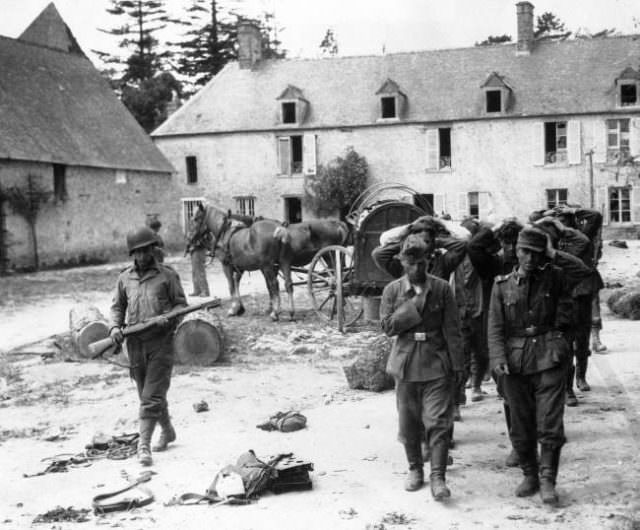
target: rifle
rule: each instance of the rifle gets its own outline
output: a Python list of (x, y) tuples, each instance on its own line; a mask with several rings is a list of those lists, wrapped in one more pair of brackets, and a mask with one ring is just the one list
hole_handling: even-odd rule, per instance
[[(172, 320), (192, 312), (203, 309), (219, 307), (221, 304), (220, 299), (216, 298), (199, 304), (176, 309), (149, 319), (142, 322), (125, 327), (122, 331), (124, 338), (138, 334), (148, 330), (152, 328), (158, 324), (160, 320)], [(106, 338), (89, 344), (88, 348), (92, 355), (91, 359), (95, 359), (101, 356), (110, 348), (118, 345), (113, 337), (110, 336)]]

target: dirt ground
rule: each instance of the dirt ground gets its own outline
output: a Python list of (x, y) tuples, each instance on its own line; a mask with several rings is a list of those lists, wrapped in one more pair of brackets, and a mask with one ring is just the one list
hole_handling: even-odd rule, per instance
[[(243, 280), (247, 315), (232, 319), (225, 317), (226, 305), (220, 310), (226, 341), (226, 355), (214, 367), (176, 367), (169, 398), (178, 439), (167, 452), (154, 455), (153, 478), (145, 485), (154, 492), (155, 502), (141, 509), (99, 516), (88, 513), (89, 522), (33, 524), (34, 517), (56, 507), (90, 508), (93, 496), (125, 486), (124, 473), (136, 478), (142, 470), (134, 458), (123, 460), (98, 459), (89, 466), (28, 478), (22, 476), (45, 468), (42, 459), (63, 453), (78, 454), (97, 432), (112, 435), (136, 431), (137, 401), (134, 386), (123, 368), (97, 361), (65, 362), (74, 359), (68, 350), (57, 348), (49, 337), (67, 331), (69, 309), (79, 303), (90, 303), (106, 313), (117, 272), (124, 264), (16, 276), (0, 279), (0, 529), (98, 527), (133, 529), (167, 528), (264, 529), (468, 529), (499, 528), (640, 529), (640, 325), (614, 317), (603, 304), (605, 322), (602, 337), (609, 349), (606, 355), (592, 355), (589, 373), (592, 392), (578, 393), (579, 407), (566, 410), (565, 420), (568, 443), (563, 450), (558, 485), (561, 501), (559, 508), (543, 507), (538, 496), (521, 500), (512, 494), (520, 479), (520, 471), (503, 466), (509, 449), (501, 403), (491, 382), (485, 385), (486, 399), (462, 407), (463, 421), (456, 424), (456, 445), (447, 477), (453, 498), (442, 505), (432, 500), (427, 486), (413, 494), (403, 491), (405, 465), (402, 447), (396, 440), (396, 416), (393, 390), (380, 393), (349, 390), (341, 368), (372, 342), (379, 333), (374, 324), (365, 324), (343, 335), (318, 321), (302, 288), (297, 289), (298, 320), (273, 324), (267, 319), (263, 280), (257, 273)], [(219, 470), (250, 448), (263, 457), (287, 451), (314, 463), (312, 491), (265, 495), (249, 506), (175, 506), (170, 499), (184, 492), (203, 493)], [(606, 282), (628, 285), (640, 282), (640, 241), (629, 241), (629, 250), (606, 246), (601, 268)], [(309, 419), (306, 429), (290, 433), (261, 431), (255, 426), (277, 411), (297, 409)], [(207, 270), (213, 293), (224, 298), (227, 290), (216, 264)], [(187, 293), (191, 288), (188, 261), (177, 256), (168, 260), (180, 273)], [(209, 412), (196, 413), (192, 405), (204, 399), (209, 405)]]

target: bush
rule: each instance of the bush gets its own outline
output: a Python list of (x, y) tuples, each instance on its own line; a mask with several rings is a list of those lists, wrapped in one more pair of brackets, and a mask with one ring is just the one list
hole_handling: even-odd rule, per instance
[(368, 164), (365, 158), (359, 155), (352, 147), (348, 147), (344, 157), (338, 157), (326, 166), (319, 165), (316, 175), (307, 177), (305, 184), (303, 202), (306, 207), (319, 216), (327, 216), (339, 211), (343, 219), (355, 199), (366, 189), (368, 181)]

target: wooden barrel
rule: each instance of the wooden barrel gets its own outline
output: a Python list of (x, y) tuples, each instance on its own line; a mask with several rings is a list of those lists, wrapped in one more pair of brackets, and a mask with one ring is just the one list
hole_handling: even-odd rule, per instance
[(77, 353), (83, 357), (89, 358), (92, 356), (89, 350), (88, 346), (93, 342), (106, 338), (109, 333), (108, 325), (106, 319), (96, 307), (87, 305), (78, 305), (71, 309), (69, 315), (69, 325), (72, 341)]
[(201, 310), (187, 314), (177, 327), (174, 335), (173, 344), (176, 363), (206, 366), (214, 364), (224, 351), (224, 340), (220, 320), (217, 314), (211, 311)]

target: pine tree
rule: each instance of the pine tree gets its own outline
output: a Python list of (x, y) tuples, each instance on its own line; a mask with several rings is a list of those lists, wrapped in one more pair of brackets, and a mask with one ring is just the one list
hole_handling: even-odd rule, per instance
[(339, 50), (338, 43), (336, 39), (332, 28), (328, 28), (326, 32), (324, 37), (319, 46), (323, 56), (334, 56), (338, 55)]

